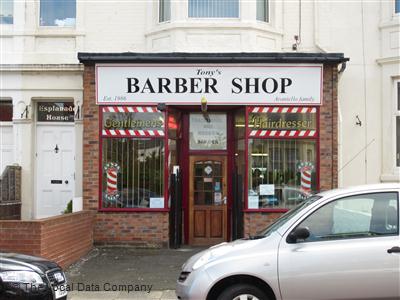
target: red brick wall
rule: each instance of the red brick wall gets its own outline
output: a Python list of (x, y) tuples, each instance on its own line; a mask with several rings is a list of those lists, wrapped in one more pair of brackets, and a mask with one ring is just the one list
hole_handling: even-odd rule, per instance
[(168, 230), (169, 224), (167, 212), (135, 212), (133, 213), (99, 213), (96, 215), (96, 219), (94, 231), (95, 241), (96, 244), (127, 244), (142, 247), (168, 247)]
[(255, 235), (261, 230), (265, 228), (269, 225), (275, 220), (281, 216), (281, 213), (256, 212), (253, 212), (249, 213), (245, 213), (244, 216), (244, 235), (246, 236), (251, 235)]
[(63, 267), (68, 266), (87, 253), (93, 247), (93, 231), (94, 213), (87, 211), (83, 211), (49, 218), (32, 221), (0, 221), (0, 251), (15, 252), (43, 257), (57, 262)]
[[(105, 244), (127, 243), (141, 245), (168, 245), (168, 213), (100, 213), (96, 216), (95, 231), (95, 243)], [(320, 111), (320, 189), (325, 190), (337, 187), (338, 179), (337, 160), (338, 156), (337, 123), (338, 114), (337, 85), (338, 74), (336, 65), (324, 65), (323, 86), (323, 104)], [(99, 112), (98, 107), (95, 103), (95, 71), (94, 66), (85, 66), (84, 77), (84, 105), (83, 109), (84, 115), (83, 183), (84, 209), (98, 210), (99, 159)], [(256, 233), (281, 214), (257, 213), (251, 213), (245, 213), (244, 220), (244, 235)]]
[[(103, 212), (97, 214), (95, 219), (94, 236), (94, 240), (96, 244), (129, 244), (137, 246), (162, 247), (168, 246), (169, 237), (168, 234), (168, 213), (164, 212), (146, 212), (124, 213), (113, 213)], [(84, 209), (98, 211), (99, 189), (99, 155), (100, 151), (99, 147), (100, 143), (99, 130), (99, 107), (95, 102), (95, 70), (94, 66), (85, 66), (83, 79), (84, 91), (84, 96), (83, 115), (84, 119), (83, 140), (83, 205)]]
[[(336, 65), (324, 65), (323, 84), (323, 104), (320, 109), (320, 147), (319, 151), (320, 171), (320, 190), (326, 190), (336, 188), (338, 184), (338, 101), (337, 97), (338, 75)], [(259, 231), (264, 228), (281, 215), (281, 213), (250, 212), (244, 214), (244, 232), (245, 236), (255, 234)]]
[(320, 110), (320, 186), (320, 190), (326, 190), (336, 188), (338, 184), (338, 106), (337, 92), (338, 80), (337, 65), (324, 65), (323, 88), (323, 104)]

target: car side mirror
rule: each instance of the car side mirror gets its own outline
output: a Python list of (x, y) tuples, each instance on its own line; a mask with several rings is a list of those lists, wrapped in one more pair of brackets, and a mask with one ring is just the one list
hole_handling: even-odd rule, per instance
[(286, 239), (287, 243), (295, 243), (299, 240), (303, 240), (307, 239), (310, 235), (310, 232), (308, 228), (306, 227), (298, 227), (289, 234)]

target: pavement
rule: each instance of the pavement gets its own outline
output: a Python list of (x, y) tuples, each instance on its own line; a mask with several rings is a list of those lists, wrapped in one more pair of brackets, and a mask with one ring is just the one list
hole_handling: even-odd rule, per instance
[(175, 249), (140, 249), (129, 247), (96, 247), (85, 256), (65, 270), (68, 281), (68, 300), (86, 300), (105, 299), (109, 300), (138, 299), (160, 299), (165, 300), (176, 299), (175, 292), (176, 281), (180, 273), (182, 264), (191, 256), (205, 248), (190, 247)]

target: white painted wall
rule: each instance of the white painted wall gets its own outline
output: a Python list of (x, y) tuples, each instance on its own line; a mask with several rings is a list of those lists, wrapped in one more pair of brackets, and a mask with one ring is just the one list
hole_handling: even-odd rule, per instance
[[(11, 97), (15, 106), (13, 129), (15, 161), (23, 166), (23, 218), (31, 218), (34, 186), (35, 117), (33, 113), (36, 99), (73, 99), (76, 105), (82, 104), (82, 73), (77, 61), (77, 52), (266, 52), (293, 52), (294, 34), (302, 38), (297, 50), (303, 52), (342, 52), (351, 59), (339, 80), (340, 123), (339, 183), (343, 186), (392, 180), (400, 181), (400, 170), (395, 166), (394, 95), (394, 81), (400, 78), (400, 57), (399, 53), (400, 17), (394, 13), (394, 1), (328, 1), (310, 0), (294, 1), (270, 0), (270, 23), (257, 22), (255, 1), (241, 1), (239, 19), (189, 19), (187, 15), (187, 0), (172, 0), (171, 21), (158, 24), (158, 5), (156, 0), (116, 1), (99, 0), (95, 2), (77, 0), (77, 19), (75, 28), (52, 28), (39, 26), (39, 1), (14, 1), (14, 25), (0, 25), (1, 54), (0, 98)], [(82, 123), (76, 122), (77, 165), (76, 197), (81, 196), (81, 151)], [(31, 105), (28, 120), (20, 116), (26, 105)], [(355, 125), (357, 114), (362, 122), (362, 126)], [(299, 9), (301, 4), (301, 19)]]

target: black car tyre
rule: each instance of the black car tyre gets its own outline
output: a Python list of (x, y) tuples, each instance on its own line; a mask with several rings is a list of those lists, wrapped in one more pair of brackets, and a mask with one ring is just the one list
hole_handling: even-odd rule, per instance
[(233, 285), (228, 287), (221, 293), (217, 299), (218, 300), (269, 300), (270, 298), (266, 295), (264, 291), (263, 291), (257, 287), (247, 284), (236, 284), (238, 285)]

